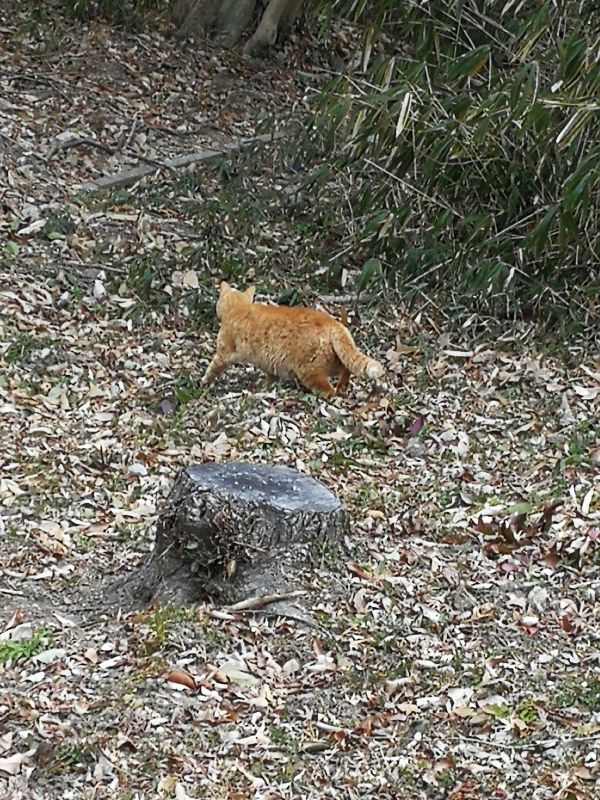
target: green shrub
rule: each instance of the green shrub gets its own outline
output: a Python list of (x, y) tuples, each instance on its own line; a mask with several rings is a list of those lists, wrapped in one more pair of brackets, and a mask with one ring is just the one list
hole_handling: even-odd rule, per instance
[(600, 17), (594, 3), (567, 2), (557, 7), (551, 0), (491, 4), (482, 0), (414, 2), (407, 0), (335, 0), (321, 4), (330, 12), (343, 12), (362, 22), (368, 16), (363, 45), (361, 71), (332, 79), (322, 94), (318, 112), (309, 126), (330, 165), (328, 192), (336, 183), (348, 186), (353, 220), (339, 249), (351, 248), (358, 258), (379, 258), (385, 275), (410, 294), (435, 286), (452, 288), (493, 308), (512, 310), (527, 302), (548, 313), (571, 304), (572, 292), (588, 293), (590, 304), (595, 303), (600, 277), (600, 69), (596, 53)]

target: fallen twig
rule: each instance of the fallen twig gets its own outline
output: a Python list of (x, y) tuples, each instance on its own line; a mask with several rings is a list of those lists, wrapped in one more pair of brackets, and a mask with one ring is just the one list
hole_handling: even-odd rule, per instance
[(377, 294), (369, 293), (371, 294), (348, 294), (336, 295), (332, 294), (328, 295), (316, 295), (321, 302), (331, 304), (340, 304), (369, 303), (379, 298)]
[(306, 593), (302, 591), (292, 591), (292, 592), (267, 595), (259, 595), (248, 598), (235, 604), (223, 607), (223, 610), (231, 612), (261, 609), (272, 603), (301, 596)]
[(62, 141), (55, 141), (46, 154), (45, 159), (48, 162), (60, 151), (81, 146), (88, 146), (105, 151), (111, 155), (115, 154), (119, 148), (115, 146), (110, 146), (92, 138), (84, 137), (75, 137)]
[[(153, 166), (142, 166), (120, 172), (109, 176), (101, 177), (91, 182), (78, 186), (77, 191), (95, 191), (133, 184), (142, 178), (154, 173), (159, 169), (175, 170), (196, 163), (213, 161), (243, 150), (255, 144), (266, 143), (278, 138), (282, 135), (276, 132), (272, 134), (263, 134), (243, 141), (220, 145), (220, 149), (211, 149), (178, 156), (160, 163), (152, 162)], [(136, 157), (143, 161), (147, 159), (136, 154)]]
[(553, 737), (542, 740), (524, 743), (513, 744), (487, 740), (481, 737), (467, 736), (453, 737), (454, 741), (470, 742), (495, 749), (499, 748), (504, 750), (515, 751), (549, 749), (556, 746), (560, 746), (567, 747), (574, 744), (579, 744), (600, 739), (600, 733), (596, 733), (588, 736), (576, 736), (562, 739), (558, 737)]

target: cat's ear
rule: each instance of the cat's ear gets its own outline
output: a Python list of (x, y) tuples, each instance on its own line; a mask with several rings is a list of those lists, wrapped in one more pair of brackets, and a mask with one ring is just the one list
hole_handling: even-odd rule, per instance
[(219, 289), (220, 295), (222, 295), (229, 291), (230, 291), (231, 288), (229, 284), (225, 281), (221, 281)]
[(244, 294), (250, 303), (252, 302), (255, 294), (255, 291), (256, 287), (254, 286), (250, 286), (245, 290)]

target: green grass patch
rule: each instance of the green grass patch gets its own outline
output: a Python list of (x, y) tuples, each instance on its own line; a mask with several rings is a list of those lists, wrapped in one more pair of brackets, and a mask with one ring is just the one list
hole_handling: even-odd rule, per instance
[(557, 706), (562, 708), (575, 706), (586, 707), (589, 711), (596, 712), (600, 711), (600, 677), (591, 674), (586, 677), (582, 676), (580, 680), (570, 679), (561, 684), (558, 689), (555, 700)]
[(20, 640), (12, 640), (0, 641), (0, 663), (9, 663), (14, 664), (28, 660), (35, 655), (50, 646), (52, 642), (52, 637), (49, 631), (45, 628), (39, 628), (33, 632), (31, 638)]

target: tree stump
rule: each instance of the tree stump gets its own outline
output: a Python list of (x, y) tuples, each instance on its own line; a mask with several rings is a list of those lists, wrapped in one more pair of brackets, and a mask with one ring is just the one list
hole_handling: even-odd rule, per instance
[(294, 588), (294, 577), (300, 568), (320, 557), (326, 542), (337, 542), (347, 527), (348, 515), (341, 501), (319, 482), (291, 468), (240, 463), (207, 463), (188, 467), (180, 473), (166, 501), (166, 505), (158, 523), (154, 550), (146, 563), (132, 575), (111, 586), (105, 596), (106, 601), (133, 606), (152, 602), (183, 604), (212, 597), (225, 598), (228, 602), (258, 594), (270, 594)]

